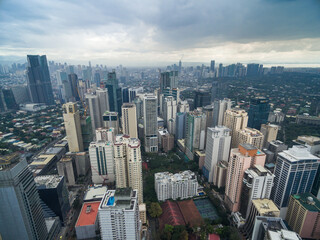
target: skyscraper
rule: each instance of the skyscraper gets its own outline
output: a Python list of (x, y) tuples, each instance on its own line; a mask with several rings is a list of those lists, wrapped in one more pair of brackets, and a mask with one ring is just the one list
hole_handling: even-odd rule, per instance
[(113, 128), (114, 130), (115, 135), (117, 135), (119, 132), (119, 121), (118, 112), (112, 112), (106, 111), (103, 115), (103, 124), (104, 128)]
[(81, 129), (81, 125), (80, 114), (76, 103), (75, 103), (70, 102), (63, 105), (63, 115), (66, 132), (68, 142), (69, 150), (69, 151), (74, 152), (80, 152), (84, 151), (82, 135)]
[(226, 110), (224, 118), (223, 125), (231, 129), (232, 133), (232, 138), (231, 147), (233, 148), (237, 147), (237, 131), (243, 129), (247, 127), (248, 117), (247, 113), (245, 110), (234, 108), (235, 109), (230, 109)]
[(246, 127), (246, 128), (241, 129), (237, 130), (236, 144), (238, 145), (242, 143), (247, 143), (253, 145), (258, 148), (261, 149), (262, 149), (263, 145), (264, 135), (259, 131), (258, 130)]
[(181, 139), (185, 138), (185, 125), (186, 117), (187, 113), (183, 112), (178, 112), (176, 116), (176, 130), (175, 139)]
[(86, 100), (86, 104), (90, 113), (91, 120), (92, 126), (92, 130), (95, 131), (95, 129), (99, 128), (103, 126), (102, 121), (102, 115), (99, 102), (99, 98), (97, 95), (93, 94), (86, 94), (85, 96)]
[(194, 108), (203, 107), (211, 104), (211, 92), (207, 89), (200, 89), (196, 91), (195, 92), (194, 104), (195, 104)]
[(73, 74), (69, 74), (68, 77), (69, 83), (71, 87), (72, 96), (75, 98), (75, 101), (79, 101), (80, 100), (78, 88), (78, 76), (76, 74), (72, 73)]
[(176, 124), (177, 103), (177, 101), (171, 96), (169, 96), (164, 98), (163, 107), (163, 116), (165, 127), (167, 127), (170, 134), (174, 135), (175, 134)]
[(131, 103), (124, 103), (122, 106), (122, 132), (127, 135), (128, 135), (132, 138), (138, 138), (137, 125), (136, 107), (135, 104)]
[(231, 100), (226, 98), (222, 99), (224, 100), (218, 100), (214, 101), (213, 118), (213, 126), (222, 125), (224, 121), (224, 116), (226, 111), (231, 108)]
[(99, 216), (101, 239), (104, 240), (122, 239), (123, 240), (139, 240), (140, 238), (141, 227), (139, 211), (138, 198), (137, 190), (133, 190), (130, 188), (118, 188), (115, 190), (109, 190), (104, 196), (100, 204), (98, 217)]
[(254, 128), (256, 129), (260, 129), (261, 125), (261, 124), (265, 124), (267, 123), (270, 110), (269, 100), (267, 98), (261, 97), (257, 97), (251, 100), (249, 109), (248, 114), (249, 119), (248, 120), (248, 127)]
[(227, 173), (227, 178), (225, 192), (225, 201), (226, 205), (230, 211), (235, 212), (239, 211), (241, 194), (243, 184), (242, 180), (245, 172), (247, 169), (256, 165), (264, 166), (266, 155), (262, 153), (255, 147), (249, 144), (240, 144), (238, 148), (231, 149)]
[(261, 127), (260, 131), (264, 136), (264, 141), (263, 146), (266, 147), (268, 143), (276, 140), (279, 127), (279, 126), (272, 124), (262, 124)]
[(178, 88), (178, 71), (173, 71), (169, 72), (165, 72), (161, 73), (160, 78), (160, 94), (163, 94), (164, 89), (168, 88), (170, 89), (174, 89)]
[(206, 153), (203, 171), (204, 176), (206, 177), (208, 182), (212, 183), (213, 181), (214, 169), (219, 161), (228, 161), (231, 141), (230, 131), (231, 130), (226, 127), (222, 126), (218, 126), (214, 128), (208, 128), (207, 131), (207, 136)]
[(214, 72), (215, 68), (215, 60), (211, 60), (210, 67), (210, 71), (213, 72)]
[(259, 74), (259, 64), (251, 63), (252, 64), (247, 64), (247, 76), (258, 76)]
[(0, 197), (1, 201), (0, 208), (0, 231), (2, 239), (15, 239), (38, 240), (46, 240), (48, 235), (43, 213), (38, 192), (37, 191), (36, 185), (31, 172), (30, 172), (26, 159), (21, 159), (18, 154), (1, 156), (0, 161), (1, 166), (0, 173)]
[(54, 104), (54, 100), (52, 88), (49, 71), (47, 63), (46, 55), (41, 56), (37, 55), (27, 55), (28, 62), (27, 73), (27, 83), (32, 103), (44, 103), (48, 105)]
[(107, 183), (113, 183), (115, 180), (113, 152), (113, 143), (109, 141), (105, 141), (101, 140), (100, 141), (92, 142), (89, 147), (89, 153), (91, 165), (92, 178), (92, 182), (96, 184)]
[(278, 157), (276, 163), (274, 174), (275, 174), (274, 186), (272, 190), (271, 198), (279, 208), (281, 211), (281, 217), (285, 218), (288, 205), (290, 195), (298, 193), (303, 193), (310, 192), (315, 178), (318, 167), (319, 167), (320, 159), (309, 152), (306, 147), (302, 146), (298, 146), (294, 145), (293, 147), (278, 153)]
[(158, 140), (157, 113), (157, 97), (153, 95), (145, 95), (143, 100), (144, 112), (144, 135), (145, 139), (144, 141), (145, 147), (145, 151), (148, 152), (157, 152), (158, 150)]
[(121, 117), (122, 96), (121, 89), (118, 84), (118, 78), (117, 80), (115, 71), (113, 71), (108, 73), (108, 78), (106, 84), (106, 89), (108, 90), (109, 104), (110, 111), (117, 112), (118, 112)]

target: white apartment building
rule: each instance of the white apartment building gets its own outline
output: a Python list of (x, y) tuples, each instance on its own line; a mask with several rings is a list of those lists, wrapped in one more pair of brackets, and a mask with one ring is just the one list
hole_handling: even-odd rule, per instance
[(182, 199), (190, 198), (196, 195), (198, 186), (197, 178), (195, 174), (189, 170), (174, 174), (167, 172), (161, 172), (155, 174), (155, 188), (158, 200), (160, 201), (164, 201), (167, 199), (171, 199), (175, 200), (179, 198)]
[(99, 212), (98, 216), (99, 216), (101, 239), (104, 240), (112, 240), (116, 239), (127, 240), (140, 240), (141, 224), (139, 212), (139, 206), (137, 196), (137, 191), (130, 188), (120, 188), (115, 190), (108, 190), (104, 196), (101, 202), (98, 210)]

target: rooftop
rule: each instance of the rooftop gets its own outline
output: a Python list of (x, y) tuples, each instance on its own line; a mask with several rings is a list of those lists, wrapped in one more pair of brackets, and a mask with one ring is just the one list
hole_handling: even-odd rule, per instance
[(301, 239), (298, 234), (292, 231), (287, 230), (283, 229), (282, 229), (278, 231), (273, 231), (269, 230), (268, 233), (268, 239), (273, 240), (299, 240)]
[(316, 197), (309, 193), (305, 193), (301, 194), (298, 194), (292, 195), (293, 198), (300, 203), (303, 207), (309, 211), (314, 212), (320, 212), (320, 202)]
[(51, 162), (51, 160), (56, 156), (54, 155), (40, 155), (29, 165), (33, 166), (38, 165), (46, 165)]
[(95, 202), (87, 202), (83, 204), (82, 208), (77, 221), (75, 227), (91, 225), (94, 225), (96, 221), (98, 213), (98, 209), (100, 204), (99, 200)]
[(320, 145), (320, 138), (315, 136), (308, 136), (304, 135), (302, 136), (298, 136), (298, 137), (297, 141), (300, 142), (305, 143), (312, 146), (315, 145)]
[(53, 175), (44, 175), (42, 176), (38, 176), (34, 178), (36, 184), (38, 188), (56, 188), (63, 178), (63, 176)]
[(252, 203), (260, 214), (262, 216), (279, 216), (280, 212), (279, 210), (272, 200), (268, 199), (254, 199), (253, 198)]
[(101, 202), (99, 209), (103, 210), (104, 209), (118, 209), (133, 210), (135, 205), (136, 203), (137, 205), (137, 191), (130, 188), (118, 188), (115, 190), (108, 190), (105, 194)]
[(317, 157), (313, 155), (308, 151), (307, 147), (300, 145), (294, 145), (293, 147), (288, 149), (289, 150), (284, 150), (284, 151), (279, 153), (278, 155), (292, 162), (302, 160), (320, 160), (320, 158)]
[(19, 162), (20, 158), (20, 154), (18, 152), (14, 152), (16, 153), (9, 154), (2, 156), (0, 156), (0, 170), (7, 168), (14, 165)]
[(97, 200), (101, 200), (106, 192), (107, 192), (107, 186), (98, 185), (94, 185), (96, 186), (89, 187), (85, 194), (84, 199), (84, 201), (90, 201)]

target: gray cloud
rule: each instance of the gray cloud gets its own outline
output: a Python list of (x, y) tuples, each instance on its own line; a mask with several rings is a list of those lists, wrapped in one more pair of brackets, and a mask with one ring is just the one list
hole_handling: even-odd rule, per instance
[[(122, 57), (128, 59), (139, 58), (139, 61), (148, 61), (152, 54), (160, 56), (167, 54), (169, 60), (187, 53), (193, 54), (199, 58), (200, 49), (216, 50), (222, 53), (221, 46), (230, 47), (224, 52), (234, 52), (233, 46), (239, 46), (239, 56), (245, 52), (255, 54), (262, 51), (258, 48), (264, 49), (268, 52), (307, 51), (320, 51), (316, 41), (311, 40), (320, 38), (320, 3), (316, 0), (251, 0), (207, 1), (203, 0), (195, 1), (179, 0), (149, 1), (145, 0), (135, 1), (105, 1), (101, 0), (93, 1), (80, 0), (66, 1), (61, 0), (53, 1), (31, 0), (27, 1), (19, 0), (0, 0), (0, 55), (22, 55), (26, 53), (40, 51), (47, 52), (57, 58), (63, 54), (67, 55), (59, 58), (68, 58), (76, 60), (80, 56), (86, 58), (118, 60)], [(288, 45), (288, 41), (297, 41), (292, 46)], [(230, 57), (238, 58), (235, 51)], [(252, 44), (253, 48), (248, 48), (247, 44)]]

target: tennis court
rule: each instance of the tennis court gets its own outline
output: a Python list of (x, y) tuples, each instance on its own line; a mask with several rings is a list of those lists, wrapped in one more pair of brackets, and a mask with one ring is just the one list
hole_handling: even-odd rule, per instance
[(219, 219), (219, 215), (218, 215), (216, 210), (214, 206), (212, 204), (208, 198), (204, 198), (202, 199), (198, 199), (194, 200), (194, 204), (195, 204), (202, 218), (207, 218), (211, 220), (215, 220)]

